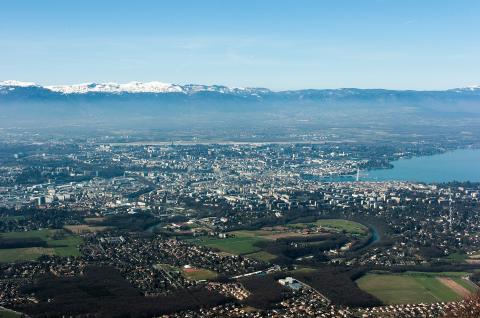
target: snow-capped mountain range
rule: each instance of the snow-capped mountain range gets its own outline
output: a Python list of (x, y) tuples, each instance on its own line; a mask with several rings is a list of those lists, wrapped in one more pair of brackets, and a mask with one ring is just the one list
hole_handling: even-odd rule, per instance
[(205, 127), (209, 129), (214, 126), (243, 129), (255, 125), (263, 129), (275, 126), (290, 127), (332, 125), (347, 127), (359, 125), (414, 125), (422, 127), (427, 123), (441, 126), (455, 124), (469, 125), (480, 128), (480, 85), (440, 91), (427, 91), (347, 88), (333, 89), (313, 89), (282, 91), (273, 91), (263, 88), (233, 88), (221, 85), (169, 84), (160, 82), (96, 83), (44, 86), (29, 82), (9, 81), (0, 82), (0, 128), (21, 125), (40, 126), (62, 124), (95, 125), (99, 123), (124, 127), (142, 127), (148, 124), (152, 127), (191, 126)]
[(87, 83), (68, 85), (54, 85), (44, 86), (31, 82), (24, 82), (13, 80), (8, 80), (4, 81), (0, 81), (0, 95), (6, 95), (10, 93), (22, 94), (27, 92), (26, 90), (31, 89), (38, 92), (58, 94), (63, 96), (72, 95), (107, 94), (105, 95), (140, 94), (158, 94), (173, 93), (189, 95), (200, 93), (212, 93), (254, 98), (269, 96), (274, 96), (284, 98), (297, 98), (302, 99), (315, 97), (330, 98), (364, 96), (372, 97), (382, 95), (389, 95), (402, 96), (418, 94), (429, 95), (462, 94), (460, 93), (480, 95), (480, 85), (476, 85), (440, 91), (387, 90), (385, 89), (364, 89), (350, 88), (328, 89), (313, 89), (282, 91), (274, 91), (264, 88), (251, 87), (241, 88), (229, 87), (221, 85), (209, 85), (189, 84), (183, 85), (167, 83), (157, 81), (145, 82), (131, 82), (122, 84), (110, 82), (108, 83)]
[(42, 88), (53, 92), (65, 94), (107, 93), (184, 93), (207, 92), (214, 92), (231, 94), (246, 93), (257, 93), (261, 92), (265, 93), (270, 92), (268, 89), (260, 88), (234, 88), (218, 85), (198, 85), (194, 84), (180, 85), (156, 81), (148, 82), (131, 82), (123, 84), (108, 82), (110, 83), (87, 83), (68, 85), (60, 85), (42, 86), (32, 82), (24, 82), (12, 80), (0, 82), (0, 89), (13, 90), (16, 88), (26, 88), (30, 87), (37, 88)]

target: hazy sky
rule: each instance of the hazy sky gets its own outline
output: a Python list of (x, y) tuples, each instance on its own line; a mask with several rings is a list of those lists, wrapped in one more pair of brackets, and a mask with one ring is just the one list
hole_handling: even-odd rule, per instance
[(313, 0), (268, 0), (126, 1), (15, 0), (0, 2), (0, 80), (12, 79), (49, 84), (114, 81), (119, 82), (156, 80), (177, 83), (225, 84), (232, 86), (260, 86), (275, 89), (360, 87), (377, 87), (407, 89), (439, 89), (480, 84), (480, 1), (476, 0), (396, 0), (333, 0), (329, 1)]

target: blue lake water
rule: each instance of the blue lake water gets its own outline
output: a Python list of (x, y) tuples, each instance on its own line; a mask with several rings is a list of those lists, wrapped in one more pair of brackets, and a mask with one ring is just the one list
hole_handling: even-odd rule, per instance
[(366, 172), (364, 176), (359, 180), (368, 181), (389, 181), (387, 180), (430, 182), (467, 181), (480, 182), (480, 149), (461, 149), (437, 155), (418, 157), (407, 159), (403, 159), (392, 162), (394, 168), (390, 169), (374, 170)]

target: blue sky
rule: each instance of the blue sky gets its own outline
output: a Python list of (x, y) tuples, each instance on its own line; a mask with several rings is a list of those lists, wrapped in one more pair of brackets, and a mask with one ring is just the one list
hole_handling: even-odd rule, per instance
[(231, 86), (258, 86), (278, 89), (358, 87), (365, 88), (377, 87), (401, 89), (440, 89), (480, 84), (480, 1), (474, 0), (396, 0), (275, 0), (119, 1), (17, 0), (0, 3), (0, 80), (13, 79), (48, 84), (69, 84), (83, 82), (119, 82), (156, 80), (177, 83), (225, 84)]

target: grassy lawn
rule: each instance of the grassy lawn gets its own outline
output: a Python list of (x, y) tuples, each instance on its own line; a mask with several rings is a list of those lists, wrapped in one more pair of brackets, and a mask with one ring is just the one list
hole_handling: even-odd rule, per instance
[[(370, 273), (356, 281), (357, 285), (362, 289), (378, 298), (387, 304), (420, 303), (430, 303), (442, 301), (452, 301), (461, 299), (460, 295), (437, 279), (439, 277), (447, 277), (464, 286), (460, 281), (466, 273), (428, 273), (408, 272), (401, 274), (392, 274)], [(466, 283), (469, 282), (462, 280)]]
[(217, 277), (217, 273), (213, 271), (205, 269), (197, 268), (191, 268), (189, 269), (183, 269), (183, 273), (186, 278), (190, 280), (196, 280), (194, 281), (205, 280), (209, 280), (214, 279)]
[[(77, 246), (82, 243), (82, 239), (77, 236), (69, 234), (62, 230), (54, 230), (46, 229), (44, 230), (22, 232), (14, 232), (2, 233), (1, 236), (5, 238), (15, 238), (19, 239), (24, 238), (38, 238), (47, 242), (48, 247), (32, 247), (24, 248), (2, 249), (0, 251), (0, 262), (14, 262), (19, 261), (34, 260), (43, 255), (74, 256), (81, 256)], [(56, 233), (58, 236), (54, 237)]]

